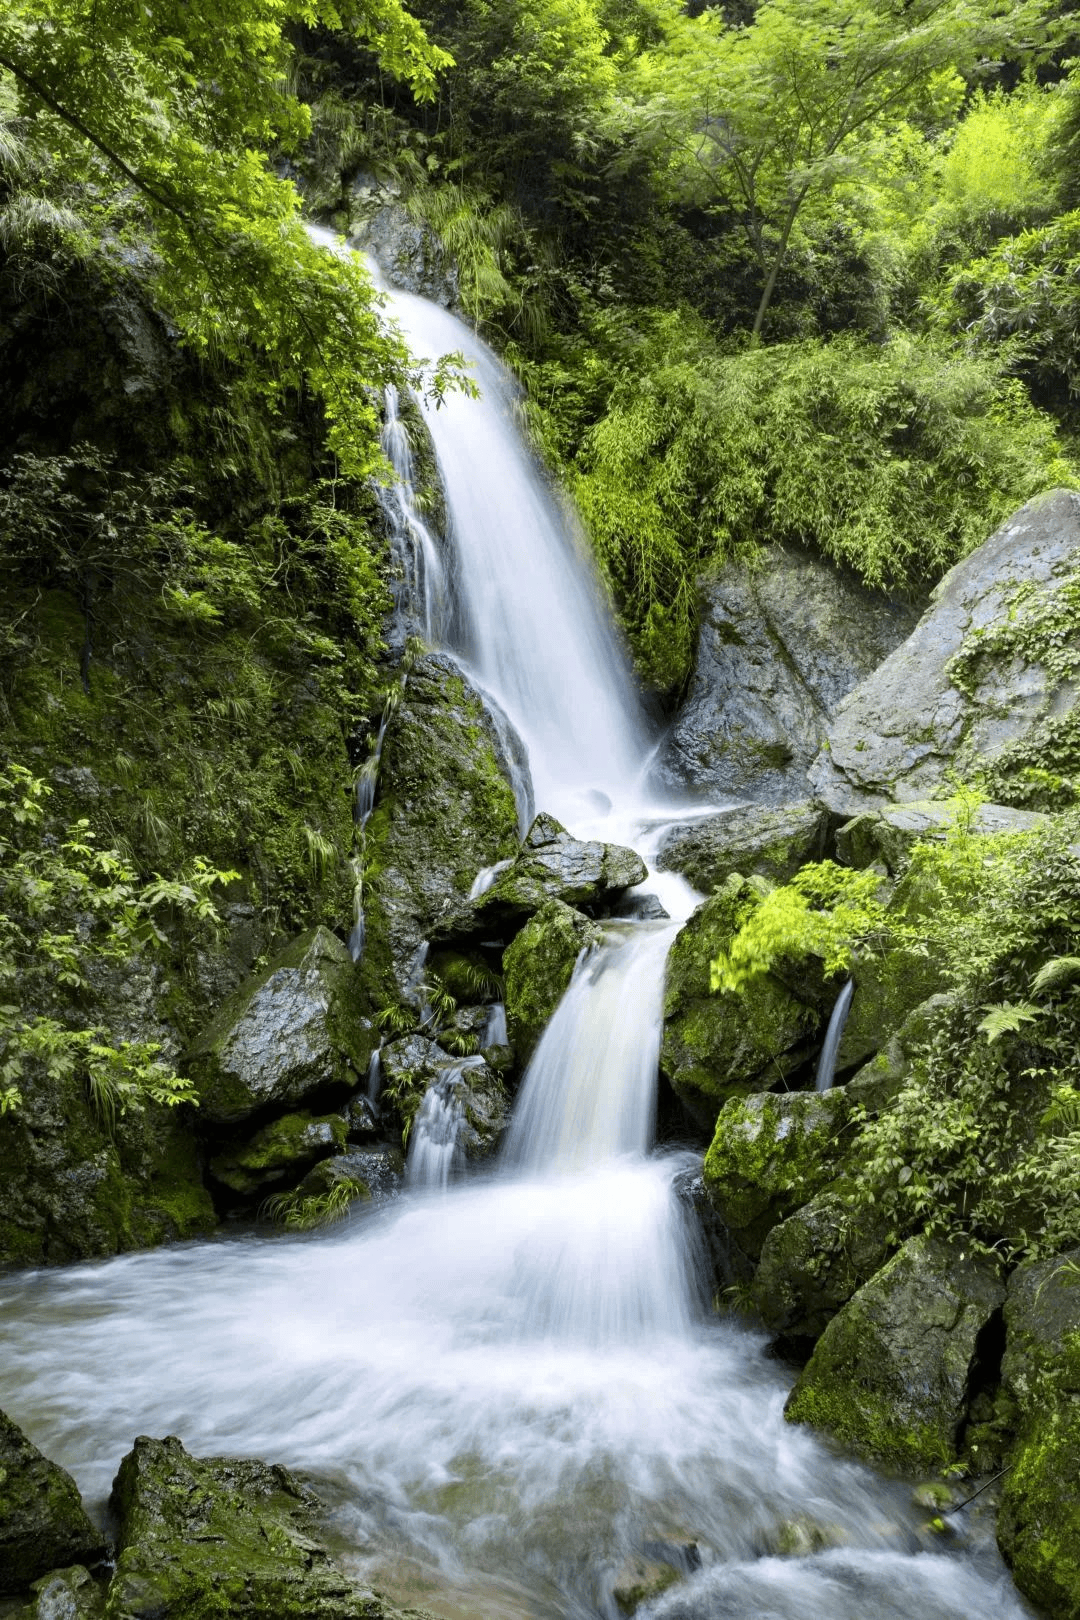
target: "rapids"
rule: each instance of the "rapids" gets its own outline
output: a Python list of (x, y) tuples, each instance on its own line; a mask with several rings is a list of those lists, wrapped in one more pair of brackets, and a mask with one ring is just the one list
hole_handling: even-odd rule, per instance
[[(456, 1128), (448, 1098), (433, 1096), (425, 1151), (414, 1148), (409, 1189), (390, 1206), (360, 1208), (340, 1228), (300, 1237), (247, 1233), (48, 1272), (10, 1275), (0, 1282), (0, 1403), (76, 1480), (97, 1512), (135, 1434), (177, 1434), (194, 1454), (248, 1453), (308, 1470), (334, 1508), (334, 1533), (347, 1560), (377, 1586), (451, 1620), (615, 1620), (614, 1583), (627, 1558), (654, 1543), (698, 1546), (685, 1581), (641, 1613), (681, 1620), (958, 1620), (1025, 1615), (979, 1514), (951, 1545), (924, 1532), (908, 1486), (878, 1477), (782, 1419), (790, 1373), (765, 1355), (765, 1339), (707, 1300), (696, 1237), (675, 1187), (694, 1157), (651, 1150), (664, 960), (674, 924), (618, 924), (578, 969), (528, 1068), (501, 1160), (472, 1180), (456, 1177)], [(420, 299), (396, 294), (391, 307), (414, 350), (429, 356), (457, 348), (473, 360), (482, 400), (454, 397), (428, 417), (448, 490), (453, 560), (427, 556), (413, 583), (438, 582), (448, 642), (512, 718), (528, 746), (538, 808), (554, 811), (575, 834), (633, 840), (644, 850), (670, 808), (651, 803), (646, 785), (650, 740), (624, 655), (565, 513), (531, 461), (515, 427), (514, 390), (495, 358), (460, 321)], [(663, 891), (670, 911), (683, 914), (694, 897), (675, 879)]]

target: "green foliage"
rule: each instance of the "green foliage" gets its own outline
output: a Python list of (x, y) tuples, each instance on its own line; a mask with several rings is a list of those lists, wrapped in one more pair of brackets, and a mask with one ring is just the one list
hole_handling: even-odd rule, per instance
[(849, 565), (871, 586), (896, 590), (929, 582), (977, 544), (1023, 500), (1051, 484), (1076, 482), (1056, 442), (1052, 424), (1030, 407), (1022, 388), (985, 359), (961, 358), (932, 340), (901, 336), (882, 347), (847, 338), (733, 355), (720, 352), (688, 312), (653, 317), (649, 337), (618, 367), (605, 413), (585, 434), (570, 480), (648, 678), (670, 686), (688, 668), (694, 629), (694, 580), (703, 567), (755, 548), (760, 536), (811, 545), (835, 561)]
[(745, 914), (727, 949), (710, 963), (710, 988), (715, 991), (738, 992), (765, 975), (780, 958), (818, 957), (827, 976), (851, 970), (855, 947), (881, 943), (886, 930), (886, 910), (880, 877), (873, 870), (853, 871), (827, 861), (805, 865), (788, 884), (771, 890), (757, 901), (747, 901)]
[(920, 1227), (957, 1236), (970, 1245), (1002, 1248), (1011, 1255), (1052, 1253), (1080, 1241), (1080, 986), (1076, 969), (1080, 916), (1075, 816), (1065, 816), (1044, 831), (1001, 838), (978, 837), (958, 826), (942, 844), (918, 846), (914, 856), (925, 882), (935, 878), (944, 902), (927, 910), (913, 939), (938, 952), (953, 993), (932, 1021), (930, 1037), (914, 1055), (909, 1075), (896, 1101), (862, 1129), (855, 1178), (855, 1202), (883, 1210), (898, 1237)]
[(1039, 396), (1063, 408), (1080, 390), (1080, 211), (1074, 211), (1001, 242), (992, 253), (963, 266), (952, 275), (935, 306), (934, 318), (940, 327), (963, 334), (968, 347), (983, 352), (997, 349), (1029, 380)]
[(265, 1201), (259, 1213), (290, 1231), (308, 1231), (336, 1223), (346, 1217), (354, 1200), (370, 1198), (369, 1190), (363, 1182), (351, 1177), (341, 1176), (324, 1192), (305, 1195), (299, 1189), (274, 1195)]
[(95, 1111), (111, 1131), (118, 1115), (142, 1109), (148, 1101), (169, 1107), (193, 1099), (191, 1083), (158, 1059), (159, 1043), (117, 1039), (108, 1029), (85, 1018), (81, 1005), (103, 965), (125, 963), (145, 947), (167, 943), (159, 919), (164, 911), (198, 933), (214, 930), (220, 921), (211, 892), (238, 874), (214, 869), (197, 857), (179, 877), (143, 883), (117, 849), (100, 849), (86, 819), (69, 826), (59, 838), (46, 817), (51, 788), (21, 765), (10, 763), (0, 771), (0, 1047), (0, 1084), (6, 1113), (18, 1107), (25, 1087), (40, 1075), (56, 1083), (81, 1076)]
[(964, 89), (956, 71), (973, 71), (988, 55), (1029, 53), (1046, 35), (1045, 7), (1037, 0), (1020, 6), (1009, 0), (920, 0), (883, 4), (876, 0), (764, 0), (749, 27), (728, 27), (720, 11), (708, 8), (692, 19), (669, 0), (665, 48), (640, 64), (639, 76), (653, 93), (654, 119), (669, 130), (689, 191), (733, 209), (760, 270), (762, 287), (751, 336), (756, 343), (800, 214), (837, 187), (873, 173), (879, 159), (884, 122), (914, 110), (939, 115), (943, 98), (958, 102)]

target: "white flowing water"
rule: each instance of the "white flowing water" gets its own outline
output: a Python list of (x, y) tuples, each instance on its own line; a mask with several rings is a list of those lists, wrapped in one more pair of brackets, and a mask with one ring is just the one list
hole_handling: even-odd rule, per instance
[(838, 1052), (854, 993), (854, 979), (848, 979), (838, 994), (830, 1018), (821, 1050), (815, 1078), (815, 1087), (818, 1092), (828, 1091), (833, 1083)]
[[(362, 1576), (451, 1620), (616, 1620), (615, 1583), (627, 1558), (658, 1544), (696, 1543), (700, 1567), (646, 1612), (673, 1620), (949, 1620), (1025, 1614), (984, 1530), (951, 1551), (923, 1532), (908, 1490), (841, 1458), (781, 1415), (790, 1375), (764, 1355), (763, 1338), (707, 1310), (696, 1240), (673, 1184), (693, 1157), (650, 1154), (663, 963), (672, 927), (613, 925), (606, 946), (582, 963), (526, 1074), (505, 1156), (491, 1175), (453, 1184), (454, 1120), (432, 1110), (413, 1156), (415, 1186), (391, 1207), (358, 1209), (340, 1228), (308, 1237), (243, 1236), (47, 1272), (9, 1276), (0, 1283), (0, 1405), (74, 1475), (98, 1511), (134, 1435), (176, 1433), (195, 1454), (249, 1453), (309, 1470), (331, 1502), (340, 1550)], [(449, 491), (461, 616), (458, 645), (529, 742), (539, 807), (555, 811), (576, 833), (641, 824), (649, 743), (622, 655), (562, 514), (513, 431), (513, 392), (494, 360), (458, 321), (418, 299), (395, 300), (412, 343), (430, 355), (459, 348), (475, 356), (483, 402), (455, 399), (430, 419)], [(822, 1552), (775, 1556), (800, 1540)]]

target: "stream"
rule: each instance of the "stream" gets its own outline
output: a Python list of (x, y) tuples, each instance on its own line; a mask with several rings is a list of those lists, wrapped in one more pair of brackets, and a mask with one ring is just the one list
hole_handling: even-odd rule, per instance
[[(117, 1465), (137, 1434), (177, 1434), (194, 1455), (246, 1453), (305, 1470), (332, 1506), (335, 1543), (353, 1569), (396, 1600), (421, 1604), (443, 1620), (616, 1620), (615, 1586), (629, 1558), (659, 1555), (683, 1564), (686, 1577), (637, 1614), (677, 1620), (1013, 1620), (1028, 1614), (995, 1550), (990, 1516), (973, 1510), (950, 1541), (931, 1535), (906, 1483), (885, 1479), (782, 1420), (792, 1375), (737, 1316), (712, 1312), (695, 1234), (674, 1185), (695, 1157), (653, 1147), (664, 963), (675, 930), (696, 899), (682, 878), (656, 873), (646, 887), (660, 894), (673, 921), (611, 924), (604, 947), (580, 965), (528, 1068), (499, 1161), (465, 1180), (447, 1172), (446, 1133), (429, 1141), (431, 1170), (391, 1205), (359, 1207), (341, 1227), (303, 1236), (241, 1235), (0, 1280), (0, 1406), (75, 1477), (92, 1511), (102, 1511)], [(514, 387), (497, 360), (458, 319), (422, 298), (394, 293), (390, 307), (415, 353), (431, 358), (458, 349), (472, 361), (482, 399), (453, 395), (427, 414), (448, 493), (450, 557), (419, 555), (412, 588), (431, 592), (423, 618), (506, 712), (527, 745), (537, 808), (554, 813), (574, 835), (636, 845), (648, 859), (659, 826), (689, 812), (649, 796), (650, 728), (572, 519), (537, 470), (516, 428)]]

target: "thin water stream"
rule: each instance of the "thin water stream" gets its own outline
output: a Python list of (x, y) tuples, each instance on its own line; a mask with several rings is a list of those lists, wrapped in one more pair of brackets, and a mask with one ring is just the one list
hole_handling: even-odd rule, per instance
[[(349, 1560), (375, 1584), (451, 1620), (616, 1620), (615, 1583), (627, 1559), (650, 1549), (685, 1549), (686, 1579), (642, 1613), (674, 1620), (950, 1620), (1026, 1614), (978, 1518), (968, 1540), (948, 1548), (924, 1532), (909, 1490), (838, 1456), (781, 1415), (791, 1375), (765, 1355), (762, 1337), (708, 1308), (694, 1232), (673, 1186), (689, 1156), (651, 1151), (664, 960), (675, 924), (615, 924), (599, 952), (582, 962), (526, 1073), (504, 1155), (484, 1177), (456, 1181), (450, 1096), (432, 1099), (438, 1150), (396, 1205), (360, 1211), (339, 1229), (306, 1237), (237, 1236), (49, 1272), (11, 1276), (0, 1282), (0, 1404), (74, 1475), (98, 1509), (135, 1434), (178, 1434), (194, 1454), (249, 1453), (311, 1471), (335, 1505), (334, 1529)], [(511, 388), (494, 359), (462, 324), (420, 299), (398, 297), (393, 307), (415, 349), (430, 355), (459, 348), (474, 357), (484, 400), (453, 399), (430, 419), (452, 510), (454, 594), (461, 606), (450, 640), (518, 725), (528, 745), (538, 801), (578, 833), (628, 839), (663, 814), (643, 789), (650, 744), (621, 649), (565, 521), (514, 430)], [(674, 884), (667, 895), (674, 913), (693, 898)]]

